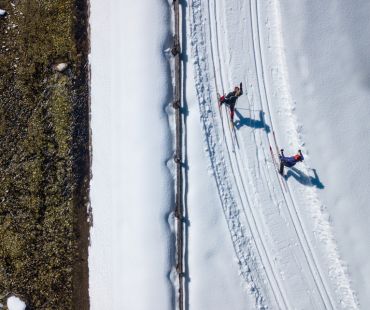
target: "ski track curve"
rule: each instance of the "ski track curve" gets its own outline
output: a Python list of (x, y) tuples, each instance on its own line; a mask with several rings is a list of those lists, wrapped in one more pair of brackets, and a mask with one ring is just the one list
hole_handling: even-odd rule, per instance
[[(235, 146), (235, 139), (231, 138), (231, 142), (235, 159), (236, 160), (231, 160), (232, 155), (229, 156), (231, 163), (231, 167), (235, 162), (236, 169), (232, 169), (232, 173), (237, 176), (240, 182), (236, 181), (237, 187), (241, 187), (241, 191), (243, 191), (244, 196), (247, 201), (247, 205), (250, 213), (248, 223), (252, 221), (255, 227), (258, 238), (261, 243), (262, 250), (265, 251), (267, 264), (270, 266), (272, 275), (276, 283), (278, 283), (278, 281), (276, 277), (275, 272), (271, 266), (271, 263), (269, 259), (269, 255), (267, 254), (266, 247), (261, 237), (261, 233), (259, 232), (256, 217), (253, 213), (249, 203), (250, 197), (247, 192), (243, 175), (240, 168), (241, 164), (239, 152), (235, 151), (236, 147)], [(279, 284), (277, 286), (281, 297), (285, 297), (283, 300), (283, 306), (282, 308), (286, 309), (287, 307), (286, 297), (284, 295), (281, 289)], [(231, 130), (229, 126), (229, 135), (233, 136), (232, 128)], [(244, 213), (247, 218), (249, 217), (243, 205)], [(216, 36), (218, 41), (217, 33), (216, 29)], [(220, 67), (222, 62), (219, 61)], [(240, 196), (240, 188), (238, 190)], [(218, 49), (219, 44), (216, 44)], [(222, 77), (223, 73), (219, 76)], [(221, 68), (220, 71), (224, 71)], [(217, 21), (215, 23), (217, 26)], [(222, 83), (222, 78), (220, 82)], [(324, 300), (321, 298), (322, 302)], [(213, 15), (216, 16), (216, 14)], [(227, 116), (228, 119), (228, 113)]]
[[(310, 235), (300, 214), (302, 209), (298, 207), (294, 191), (286, 180), (281, 178), (271, 162), (270, 145), (277, 147), (271, 104), (271, 91), (265, 76), (265, 68), (261, 34), (259, 5), (257, 0), (244, 1), (240, 0), (233, 1), (235, 21), (243, 17), (249, 37), (242, 45), (248, 45), (249, 60), (241, 63), (249, 68), (225, 71), (226, 63), (232, 64), (231, 52), (233, 43), (231, 38), (226, 35), (228, 27), (226, 14), (233, 14), (232, 10), (225, 10), (226, 1), (222, 0), (216, 3), (222, 8), (217, 9), (215, 1), (192, 0), (189, 13), (191, 25), (191, 48), (194, 61), (196, 88), (206, 148), (210, 161), (210, 169), (215, 179), (221, 203), (239, 265), (242, 277), (247, 283), (259, 309), (273, 308), (287, 309), (296, 308), (319, 309), (335, 309), (339, 306), (350, 309), (356, 309), (357, 305), (347, 277), (338, 255), (334, 239), (331, 234), (330, 225), (324, 221), (325, 216), (316, 210), (314, 217), (324, 230), (320, 232), (324, 239), (326, 248), (322, 252), (311, 244)], [(250, 90), (246, 89), (246, 102), (251, 118), (256, 119), (259, 115), (262, 126), (241, 133), (231, 129), (228, 114), (222, 108), (218, 114), (216, 93), (221, 89), (223, 93), (235, 83), (235, 75), (242, 79)], [(330, 261), (336, 267), (334, 271), (330, 269), (329, 275), (325, 274), (319, 262), (324, 254), (329, 253)], [(303, 191), (303, 198), (298, 199), (299, 203), (306, 197), (310, 198), (314, 196)], [(276, 1), (270, 1), (269, 5), (276, 10)], [(286, 77), (279, 76), (278, 81), (286, 82)], [(278, 58), (279, 65), (284, 64), (279, 53)], [(289, 89), (284, 89), (284, 96), (289, 96)], [(269, 123), (262, 116), (267, 112)], [(221, 27), (225, 36), (221, 37)], [(233, 71), (241, 71), (239, 75)], [(290, 134), (295, 130), (290, 128)]]
[[(231, 171), (233, 175), (244, 216), (252, 232), (253, 239), (256, 246), (256, 250), (262, 264), (268, 284), (272, 291), (277, 305), (282, 309), (286, 309), (287, 307), (286, 297), (273, 267), (262, 234), (258, 227), (259, 227), (258, 222), (252, 208), (251, 200), (251, 196), (248, 192), (246, 182), (243, 177), (238, 143), (234, 130), (230, 128), (230, 119), (228, 113), (224, 113), (224, 109), (220, 109), (220, 113), (224, 115), (221, 119), (223, 135), (226, 137), (225, 128), (229, 128), (230, 140), (225, 139), (225, 145), (230, 163)], [(210, 39), (211, 61), (213, 65), (215, 87), (217, 91), (220, 84), (222, 90), (224, 87), (223, 75), (224, 75), (219, 44), (218, 26), (217, 17), (216, 2), (208, 1), (208, 18), (210, 34)], [(214, 34), (216, 44), (212, 43), (213, 34)], [(216, 70), (215, 63), (218, 62), (218, 70)], [(218, 61), (215, 61), (214, 55), (217, 55)], [(226, 127), (223, 121), (226, 120)], [(213, 10), (210, 8), (213, 4)], [(214, 16), (213, 20), (210, 16)]]
[(215, 179), (221, 203), (227, 223), (240, 269), (241, 276), (248, 284), (249, 290), (254, 297), (256, 302), (256, 306), (261, 309), (267, 309), (266, 296), (262, 291), (269, 291), (265, 288), (265, 281), (261, 276), (260, 268), (261, 264), (257, 262), (256, 253), (249, 228), (241, 215), (240, 203), (236, 200), (233, 189), (235, 187), (232, 181), (229, 177), (229, 168), (225, 159), (224, 152), (222, 145), (222, 139), (219, 135), (220, 130), (217, 127), (215, 107), (212, 103), (211, 95), (213, 91), (210, 86), (208, 72), (208, 64), (204, 55), (206, 55), (206, 40), (202, 13), (203, 9), (201, 0), (193, 0), (191, 6), (190, 14), (191, 26), (191, 43), (194, 62), (196, 88), (199, 104), (201, 121), (203, 125), (203, 130), (205, 137), (206, 151), (209, 155), (211, 168)]

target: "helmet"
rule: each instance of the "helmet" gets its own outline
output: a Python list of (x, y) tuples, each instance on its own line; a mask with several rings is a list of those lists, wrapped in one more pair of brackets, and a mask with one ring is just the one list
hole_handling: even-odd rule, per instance
[(296, 154), (295, 156), (294, 154), (294, 159), (297, 161), (301, 161), (302, 160), (302, 156), (300, 154)]

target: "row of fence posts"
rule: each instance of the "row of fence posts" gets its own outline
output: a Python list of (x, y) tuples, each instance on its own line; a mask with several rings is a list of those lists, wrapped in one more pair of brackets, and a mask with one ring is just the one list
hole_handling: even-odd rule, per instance
[(175, 216), (177, 224), (176, 227), (176, 269), (178, 277), (178, 310), (184, 310), (184, 274), (185, 276), (184, 267), (184, 225), (183, 186), (183, 172), (182, 164), (183, 160), (182, 147), (182, 122), (181, 109), (182, 105), (181, 98), (181, 60), (180, 58), (181, 54), (179, 20), (179, 9), (180, 7), (179, 0), (173, 0), (174, 22), (174, 30), (173, 45), (171, 51), (174, 61), (174, 67), (175, 81), (174, 90), (173, 107), (175, 110), (176, 136), (176, 146), (174, 158), (176, 165), (176, 182), (175, 205)]

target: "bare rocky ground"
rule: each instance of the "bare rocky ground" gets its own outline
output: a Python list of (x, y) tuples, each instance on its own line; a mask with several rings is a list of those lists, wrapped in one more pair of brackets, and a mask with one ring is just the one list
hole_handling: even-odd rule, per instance
[(0, 303), (5, 304), (9, 295), (17, 295), (26, 302), (29, 309), (89, 309), (87, 255), (89, 231), (88, 196), (90, 173), (89, 88), (88, 47), (88, 0), (0, 0), (0, 8), (7, 13), (0, 17), (0, 209)]

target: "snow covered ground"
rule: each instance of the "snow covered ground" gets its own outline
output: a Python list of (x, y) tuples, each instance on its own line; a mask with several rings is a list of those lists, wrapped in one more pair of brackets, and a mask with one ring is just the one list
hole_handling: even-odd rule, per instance
[(347, 265), (353, 288), (358, 295), (360, 308), (367, 310), (370, 306), (370, 267), (369, 254), (370, 246), (367, 236), (370, 236), (369, 182), (370, 178), (370, 145), (368, 137), (370, 130), (370, 43), (369, 39), (370, 27), (369, 17), (370, 5), (368, 1), (345, 2), (339, 1), (313, 1), (301, 3), (292, 1), (282, 4), (283, 28), (286, 56), (289, 61), (289, 81), (296, 106), (296, 111), (301, 127), (302, 136), (309, 152), (309, 165), (317, 170), (324, 188), (318, 191), (319, 197), (330, 215), (340, 253)]
[[(353, 309), (369, 307), (370, 271), (368, 242), (370, 213), (367, 209), (369, 169), (369, 143), (362, 137), (369, 131), (369, 43), (365, 34), (370, 30), (365, 8), (369, 8), (365, 1), (353, 2), (292, 1), (192, 0), (182, 4), (182, 36), (186, 133), (185, 148), (187, 161), (186, 204), (187, 212), (185, 304), (187, 309)], [(93, 176), (91, 191), (94, 224), (91, 234), (90, 265), (90, 295), (92, 309), (171, 309), (175, 308), (174, 261), (172, 156), (173, 152), (170, 61), (170, 1), (112, 2), (93, 0), (91, 4), (92, 49), (91, 53), (92, 85)], [(233, 131), (225, 108), (218, 110), (216, 94), (227, 92), (242, 81), (245, 93), (238, 101), (235, 126)], [(307, 159), (281, 177), (277, 174), (274, 162), (278, 148), (283, 147), (288, 155), (301, 149)]]
[(172, 156), (172, 140), (167, 114), (165, 109), (171, 100), (172, 93), (169, 65), (164, 50), (169, 47), (170, 9), (166, 1), (148, 1), (132, 2), (118, 1), (91, 1), (91, 55), (92, 77), (91, 81), (92, 111), (93, 158), (91, 190), (91, 202), (93, 210), (93, 227), (91, 231), (91, 242), (89, 266), (90, 270), (91, 309), (151, 309), (153, 304), (158, 309), (173, 309), (173, 290), (169, 275), (173, 264), (173, 235), (170, 229), (170, 211), (173, 199), (173, 180), (166, 163)]

